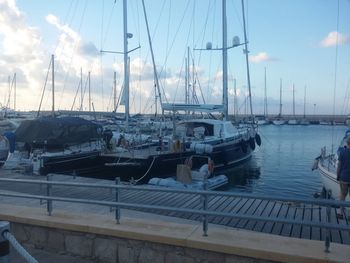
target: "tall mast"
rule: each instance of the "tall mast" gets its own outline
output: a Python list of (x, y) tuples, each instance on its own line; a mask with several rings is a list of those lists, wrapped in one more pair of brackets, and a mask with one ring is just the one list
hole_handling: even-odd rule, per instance
[(190, 86), (189, 83), (190, 83), (189, 78), (190, 74), (189, 73), (190, 68), (189, 65), (189, 47), (187, 47), (187, 57), (186, 64), (185, 81), (185, 103), (188, 104), (190, 103), (189, 94), (189, 89), (190, 91), (189, 86)]
[(52, 115), (54, 118), (55, 114), (55, 92), (54, 77), (54, 56), (53, 53), (51, 58), (52, 60)]
[(222, 51), (223, 61), (223, 100), (224, 110), (223, 115), (224, 113), (223, 119), (226, 120), (228, 119), (228, 87), (227, 58), (227, 27), (226, 6), (226, 0), (222, 0), (222, 19), (223, 33), (222, 31), (223, 37), (223, 47)]
[(89, 96), (89, 111), (91, 114), (91, 73), (89, 70), (88, 75), (88, 82)]
[(129, 120), (129, 85), (128, 64), (128, 42), (127, 37), (128, 39), (127, 24), (127, 0), (123, 0), (123, 24), (124, 54), (124, 84), (125, 104), (125, 109), (126, 125), (126, 129), (128, 132)]
[(266, 117), (268, 113), (267, 112), (267, 86), (266, 71), (266, 66), (264, 69), (264, 116)]
[(305, 85), (304, 92), (304, 105), (303, 116), (305, 119), (306, 115), (306, 87)]
[(117, 106), (117, 102), (116, 89), (116, 73), (114, 70), (113, 85), (113, 99), (114, 103), (113, 104), (113, 109), (114, 107), (113, 111), (116, 111)]
[(293, 117), (295, 117), (295, 87), (293, 82)]
[[(156, 91), (154, 92), (158, 92), (159, 102), (161, 106), (162, 104), (162, 99), (160, 90), (160, 86), (158, 76), (154, 55), (152, 43), (150, 34), (148, 21), (145, 7), (144, 0), (142, 0), (144, 15), (147, 31), (148, 40), (150, 48), (151, 55), (153, 67), (155, 81), (156, 83)], [(156, 108), (157, 111), (157, 102), (155, 106)], [(163, 116), (163, 112), (162, 110), (162, 114)], [(157, 99), (157, 94), (156, 97)], [(166, 98), (165, 99), (166, 101)]]
[(236, 79), (235, 77), (234, 80), (234, 116), (235, 120), (236, 120), (238, 113), (238, 105), (237, 94)]
[(280, 104), (279, 115), (281, 118), (282, 112), (282, 79), (280, 79)]
[(16, 73), (14, 73), (14, 109), (16, 112)]
[(82, 73), (82, 69), (81, 67), (80, 78), (80, 94), (81, 92), (80, 96), (81, 94), (80, 99), (80, 111), (84, 110), (83, 109), (83, 86)]
[(246, 60), (247, 80), (248, 84), (249, 103), (250, 109), (250, 113), (252, 117), (252, 118), (254, 124), (254, 118), (252, 105), (251, 88), (250, 77), (249, 60), (248, 53), (249, 55), (248, 44), (247, 35), (246, 31), (245, 12), (244, 4), (244, 0), (241, 1), (242, 5), (243, 24), (244, 32), (244, 43), (245, 47), (244, 51)]

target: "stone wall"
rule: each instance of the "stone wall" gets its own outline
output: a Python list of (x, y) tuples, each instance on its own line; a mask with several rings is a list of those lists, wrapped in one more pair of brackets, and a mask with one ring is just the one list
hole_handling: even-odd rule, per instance
[(240, 263), (247, 262), (252, 263), (259, 262), (266, 263), (271, 261), (266, 261), (226, 254), (197, 249), (175, 246), (166, 245), (158, 243), (106, 236), (58, 229), (17, 223), (11, 223), (11, 231), (22, 245), (32, 247), (59, 254), (65, 254), (80, 257), (78, 258), (93, 260), (96, 262), (140, 263), (197, 263), (215, 263), (213, 262), (228, 263), (235, 262)]

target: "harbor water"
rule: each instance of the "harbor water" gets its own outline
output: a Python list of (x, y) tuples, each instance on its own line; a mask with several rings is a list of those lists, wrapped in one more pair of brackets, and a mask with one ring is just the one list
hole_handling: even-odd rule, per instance
[(312, 167), (314, 160), (320, 153), (321, 147), (326, 146), (328, 152), (332, 152), (332, 143), (334, 149), (337, 149), (339, 143), (348, 127), (344, 126), (310, 125), (306, 126), (296, 125), (286, 125), (280, 126), (269, 125), (259, 127), (259, 133), (262, 139), (262, 143), (261, 147), (257, 147), (250, 161), (242, 165), (226, 171), (225, 172), (230, 178), (229, 184), (222, 190), (277, 196), (275, 197), (306, 198), (313, 197), (315, 193), (319, 193), (322, 189), (322, 184), (321, 179), (317, 170), (312, 171)]

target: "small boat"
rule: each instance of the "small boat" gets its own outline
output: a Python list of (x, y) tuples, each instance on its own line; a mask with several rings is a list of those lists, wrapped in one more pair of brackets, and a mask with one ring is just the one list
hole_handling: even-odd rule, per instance
[(166, 178), (162, 178), (154, 177), (149, 180), (148, 185), (155, 186), (174, 188), (181, 189), (204, 190), (211, 190), (216, 189), (228, 183), (228, 179), (227, 176), (222, 174), (218, 175), (213, 175), (213, 162), (209, 157), (205, 156), (195, 156), (197, 158), (208, 158), (208, 164), (203, 164), (199, 170), (191, 170), (192, 161), (194, 156), (191, 156), (190, 158), (186, 160), (185, 164), (181, 164), (177, 165), (176, 176)]
[[(319, 173), (320, 173), (323, 184), (324, 190), (323, 188), (323, 193), (335, 199), (339, 199), (340, 193), (340, 188), (339, 181), (336, 180), (337, 176), (336, 174), (337, 166), (338, 154), (342, 148), (344, 148), (346, 144), (346, 140), (350, 137), (350, 129), (345, 132), (345, 134), (342, 139), (338, 149), (337, 153), (333, 153), (327, 154), (326, 147), (322, 147), (320, 156), (316, 157), (313, 169), (318, 169)], [(350, 200), (348, 195), (346, 200)]]

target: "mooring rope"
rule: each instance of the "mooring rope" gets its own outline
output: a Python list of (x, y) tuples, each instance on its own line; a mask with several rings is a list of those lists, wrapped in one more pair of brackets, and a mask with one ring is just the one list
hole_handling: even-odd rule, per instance
[(39, 263), (36, 259), (31, 256), (25, 249), (16, 239), (8, 230), (5, 230), (2, 234), (5, 239), (7, 239), (16, 250), (27, 262), (32, 263)]

